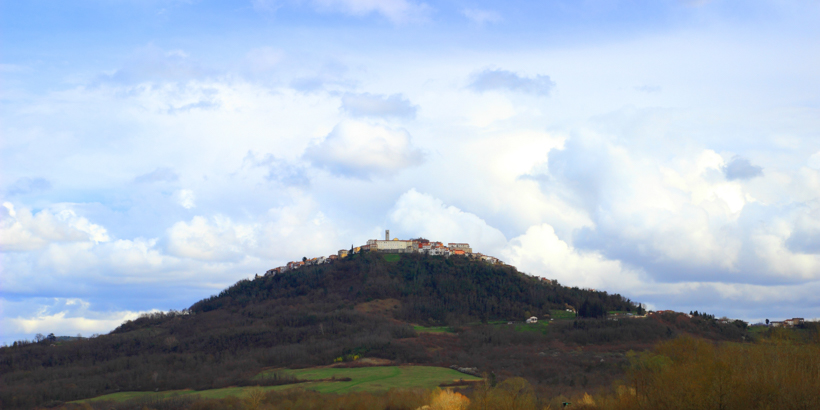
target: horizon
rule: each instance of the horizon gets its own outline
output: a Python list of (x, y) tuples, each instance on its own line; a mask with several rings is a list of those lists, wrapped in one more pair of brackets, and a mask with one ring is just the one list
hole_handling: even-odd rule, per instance
[(387, 228), (395, 238), (455, 238), (528, 274), (557, 280), (560, 284), (617, 293), (657, 310), (698, 311), (754, 323), (820, 315), (820, 103), (820, 4), (676, 0), (510, 3), (401, 0), (251, 0), (240, 2), (158, 0), (113, 2), (86, 0), (69, 4), (36, 0), (2, 5), (0, 154), (0, 344), (51, 333), (68, 336), (105, 333), (145, 312), (181, 310), (239, 281), (292, 261), (379, 237)]

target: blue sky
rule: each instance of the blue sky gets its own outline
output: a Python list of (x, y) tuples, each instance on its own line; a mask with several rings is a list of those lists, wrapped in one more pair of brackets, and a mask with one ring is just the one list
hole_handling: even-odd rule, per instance
[(303, 256), (327, 255), (390, 231), (396, 236), (470, 242), (477, 251), (494, 255), (528, 273), (559, 280), (562, 284), (617, 292), (659, 309), (696, 310), (752, 321), (820, 316), (820, 96), (820, 7), (814, 2), (643, 1), (427, 2), (408, 0), (97, 1), (4, 2), (0, 7), (0, 203), (0, 344), (51, 332), (65, 335), (103, 333), (144, 311), (185, 308), (231, 284)]

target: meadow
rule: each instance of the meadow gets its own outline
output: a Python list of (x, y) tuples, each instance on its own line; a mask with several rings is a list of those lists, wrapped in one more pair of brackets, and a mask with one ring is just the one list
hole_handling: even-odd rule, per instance
[(90, 399), (76, 401), (75, 403), (102, 401), (110, 401), (121, 402), (138, 399), (163, 399), (191, 395), (195, 395), (203, 399), (221, 399), (229, 397), (241, 397), (253, 390), (260, 390), (266, 392), (298, 388), (310, 390), (320, 393), (334, 393), (341, 394), (353, 392), (366, 392), (375, 393), (395, 389), (433, 389), (444, 383), (450, 383), (461, 380), (468, 381), (477, 381), (481, 378), (459, 372), (453, 369), (430, 366), (380, 366), (376, 367), (336, 368), (327, 367), (299, 369), (280, 369), (268, 370), (259, 374), (259, 378), (280, 374), (288, 375), (305, 382), (276, 386), (267, 386), (231, 387), (198, 391), (194, 390), (176, 390), (160, 392), (120, 392), (101, 396)]

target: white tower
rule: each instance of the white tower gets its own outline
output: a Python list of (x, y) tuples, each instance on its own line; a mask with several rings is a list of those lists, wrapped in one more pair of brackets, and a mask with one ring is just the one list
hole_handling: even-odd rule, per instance
[(386, 230), (385, 233), (385, 240), (388, 241), (390, 240), (389, 234), (389, 230)]

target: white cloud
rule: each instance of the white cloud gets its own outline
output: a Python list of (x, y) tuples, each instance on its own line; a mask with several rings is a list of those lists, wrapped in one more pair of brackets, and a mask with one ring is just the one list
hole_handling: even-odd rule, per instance
[(110, 240), (105, 228), (90, 222), (86, 218), (78, 216), (73, 210), (56, 206), (54, 210), (42, 210), (33, 215), (28, 208), (16, 209), (12, 203), (4, 201), (2, 210), (4, 214), (0, 223), (0, 246), (7, 251), (28, 251), (42, 248), (51, 243), (60, 242), (106, 242)]
[(256, 226), (250, 225), (236, 224), (226, 217), (218, 216), (208, 219), (201, 216), (196, 216), (189, 222), (177, 222), (168, 231), (168, 250), (172, 255), (182, 257), (208, 261), (234, 260), (243, 257), (256, 246)]
[(6, 313), (13, 315), (12, 310), (18, 315), (0, 319), (2, 326), (2, 333), (1, 338), (5, 341), (24, 339), (32, 340), (34, 335), (38, 333), (46, 335), (52, 333), (58, 336), (74, 336), (81, 334), (86, 337), (97, 333), (102, 334), (107, 333), (126, 321), (136, 319), (143, 312), (125, 311), (107, 311), (101, 312), (92, 310), (89, 302), (79, 298), (52, 298), (39, 301), (35, 303), (17, 302), (1, 299), (0, 300), (10, 311)]
[(470, 242), (476, 252), (498, 252), (506, 243), (506, 239), (500, 231), (490, 226), (483, 220), (474, 214), (463, 211), (455, 207), (445, 205), (442, 201), (427, 194), (420, 193), (413, 188), (400, 196), (389, 215), (390, 221), (396, 228), (393, 232), (401, 232), (411, 237), (424, 237), (431, 240), (440, 240), (445, 242)]
[(338, 125), (319, 143), (308, 148), (304, 156), (316, 166), (325, 168), (338, 175), (360, 178), (368, 178), (374, 176), (386, 176), (395, 174), (404, 169), (422, 163), (424, 156), (421, 151), (411, 145), (411, 138), (408, 132), (402, 129), (392, 129), (385, 127), (357, 121), (344, 121)]
[(575, 286), (602, 289), (625, 289), (642, 287), (637, 273), (624, 267), (619, 261), (609, 260), (597, 252), (580, 251), (559, 239), (550, 225), (543, 224), (531, 227), (522, 235), (511, 240), (509, 244), (501, 253), (502, 259), (528, 273), (557, 280), (566, 286)]
[(175, 196), (177, 203), (181, 206), (186, 209), (191, 209), (195, 207), (195, 196), (193, 191), (188, 189), (183, 189), (176, 191)]

